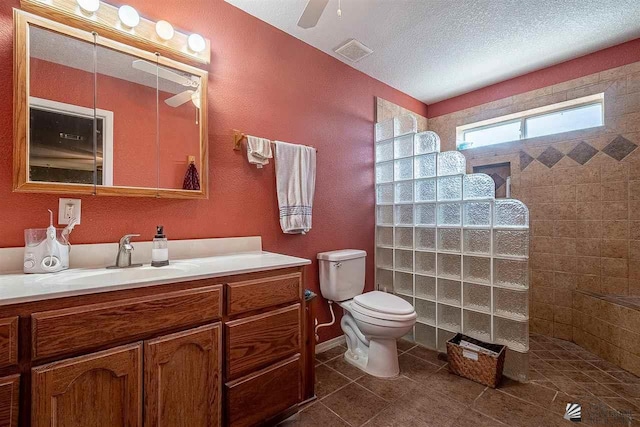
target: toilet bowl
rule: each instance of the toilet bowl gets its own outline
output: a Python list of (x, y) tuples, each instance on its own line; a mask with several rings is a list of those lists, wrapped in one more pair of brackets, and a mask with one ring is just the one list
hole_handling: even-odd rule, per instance
[(409, 332), (415, 323), (417, 316), (413, 306), (403, 299), (388, 293), (377, 291), (363, 293), (364, 285), (366, 252), (354, 250), (344, 250), (318, 253), (320, 268), (320, 284), (322, 296), (329, 300), (337, 302), (344, 310), (341, 326), (346, 338), (347, 348), (344, 357), (347, 362), (374, 376), (387, 378), (397, 376), (399, 372), (398, 358), (396, 340)]

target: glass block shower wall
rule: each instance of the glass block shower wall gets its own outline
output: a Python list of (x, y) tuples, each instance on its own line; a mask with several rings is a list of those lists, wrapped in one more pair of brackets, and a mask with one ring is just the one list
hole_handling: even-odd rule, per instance
[(414, 329), (407, 338), (427, 347), (445, 352), (447, 341), (459, 331), (478, 339), (506, 345), (509, 349), (505, 369), (511, 377), (525, 379), (528, 368), (528, 278), (529, 216), (527, 207), (521, 201), (510, 199), (495, 199), (495, 183), (487, 174), (466, 174), (466, 158), (458, 151), (440, 152), (440, 139), (434, 132), (416, 133), (416, 121), (411, 115), (376, 124), (376, 284), (378, 289), (395, 293), (415, 306), (418, 318)]

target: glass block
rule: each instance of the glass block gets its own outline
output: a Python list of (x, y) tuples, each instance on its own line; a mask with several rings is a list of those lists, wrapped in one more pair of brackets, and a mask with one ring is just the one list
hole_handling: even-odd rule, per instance
[(425, 204), (416, 204), (415, 207), (416, 221), (416, 225), (427, 225), (436, 226), (436, 204), (427, 203)]
[(394, 266), (395, 270), (400, 270), (413, 271), (413, 252), (406, 250), (395, 250), (395, 262)]
[(493, 284), (496, 286), (511, 287), (513, 288), (528, 289), (528, 265), (527, 261), (523, 261), (493, 258)]
[(393, 225), (393, 206), (377, 206), (377, 224)]
[(453, 305), (460, 306), (461, 302), (461, 282), (447, 279), (437, 278), (437, 301), (440, 302)]
[(528, 228), (529, 224), (529, 214), (528, 209), (521, 201), (512, 199), (500, 199), (495, 201), (494, 210), (494, 227), (509, 228)]
[(432, 153), (436, 153), (440, 152), (440, 138), (435, 132), (427, 131), (416, 134), (414, 138), (415, 146), (415, 154)]
[(436, 254), (429, 252), (415, 252), (415, 268), (416, 273), (422, 274), (433, 275), (435, 276), (436, 272)]
[(394, 178), (396, 181), (407, 180), (413, 179), (413, 158), (404, 158), (406, 159), (394, 160)]
[(376, 190), (376, 200), (377, 204), (389, 204), (393, 203), (394, 199), (394, 189), (393, 184), (380, 184), (382, 185), (377, 185)]
[(461, 256), (453, 254), (439, 253), (437, 256), (438, 265), (437, 263), (437, 275), (438, 277), (454, 279), (455, 280), (461, 280)]
[(466, 254), (477, 254), (490, 255), (491, 247), (491, 230), (485, 230), (465, 229), (463, 232), (463, 252)]
[(395, 184), (395, 203), (413, 203), (413, 182), (400, 182)]
[(415, 248), (421, 250), (436, 250), (436, 228), (427, 228), (417, 227), (415, 230)]
[(413, 249), (413, 228), (406, 228), (395, 228), (395, 242), (394, 246), (397, 248), (404, 248)]
[(518, 321), (494, 316), (493, 318), (494, 326), (494, 342), (500, 344), (506, 345), (510, 349), (518, 351), (528, 351), (529, 342), (528, 326), (528, 322), (524, 321)]
[(413, 135), (407, 135), (399, 138), (395, 138), (394, 143), (394, 158), (398, 159), (399, 158), (409, 157), (413, 155)]
[(458, 151), (447, 151), (438, 154), (438, 161), (437, 163), (438, 167), (437, 174), (438, 176), (457, 175), (461, 175), (465, 174), (466, 170), (466, 159), (463, 154)]
[(463, 283), (463, 295), (464, 307), (489, 313), (491, 312), (491, 287), (483, 285), (468, 283)]
[(420, 323), (416, 323), (415, 328), (415, 342), (423, 346), (432, 350), (436, 348), (436, 330), (434, 326), (427, 325)]
[(437, 188), (437, 201), (453, 201), (462, 199), (462, 176), (460, 175), (452, 176), (438, 177)]
[(528, 294), (528, 290), (517, 290), (494, 287), (494, 314), (503, 315), (518, 320), (527, 320), (529, 316)]
[(406, 114), (394, 118), (393, 122), (394, 128), (394, 136), (399, 136), (404, 135), (409, 133), (413, 133), (417, 132), (417, 122), (415, 117), (411, 115)]
[(491, 227), (491, 202), (469, 202), (465, 201), (463, 205), (464, 213), (463, 225), (466, 227)]
[(393, 164), (391, 161), (386, 163), (376, 164), (376, 183), (385, 183), (393, 181)]
[(527, 258), (529, 255), (529, 231), (509, 230), (494, 230), (494, 240), (493, 251), (495, 256), (505, 256)]
[(503, 372), (503, 375), (520, 382), (526, 382), (529, 378), (529, 353), (516, 351), (509, 349), (506, 350)]
[(395, 208), (395, 221), (396, 225), (413, 225), (413, 205), (396, 205)]
[(391, 291), (395, 288), (394, 287), (393, 273), (391, 270), (377, 269), (376, 272), (376, 289), (386, 292)]
[(447, 331), (442, 329), (438, 329), (437, 332), (437, 338), (438, 344), (437, 349), (439, 352), (446, 353), (447, 351), (446, 345), (447, 341), (448, 341), (456, 335), (456, 333), (454, 332)]
[(463, 310), (463, 333), (474, 338), (485, 341), (491, 341), (491, 315), (467, 310)]
[(393, 138), (394, 134), (394, 121), (395, 120), (391, 119), (383, 122), (376, 123), (375, 128), (375, 136), (376, 142), (385, 140)]
[(438, 238), (438, 245), (437, 247), (439, 251), (444, 251), (461, 253), (461, 229), (457, 228), (439, 228), (437, 232)]
[(409, 273), (400, 272), (396, 271), (394, 275), (395, 280), (393, 289), (395, 293), (405, 295), (409, 295), (409, 296), (413, 295), (413, 275)]
[(377, 227), (377, 245), (380, 246), (389, 246), (389, 247), (393, 246), (393, 227)]
[(461, 308), (438, 303), (438, 328), (442, 328), (448, 331), (453, 332), (460, 332), (461, 314)]
[(415, 296), (435, 301), (436, 297), (436, 278), (434, 277), (415, 275)]
[(463, 261), (463, 278), (465, 281), (483, 284), (490, 284), (491, 280), (491, 259), (487, 258), (468, 256), (465, 255)]
[(435, 179), (426, 179), (422, 180), (415, 180), (415, 202), (428, 202), (436, 200), (436, 183)]
[(436, 176), (436, 160), (437, 154), (426, 154), (428, 155), (416, 156), (414, 160), (415, 174), (415, 178), (428, 178)]
[(417, 316), (417, 321), (430, 324), (435, 326), (436, 322), (436, 304), (437, 303), (417, 298), (415, 300), (415, 309)]
[(475, 173), (473, 174), (464, 175), (464, 192), (463, 196), (464, 200), (495, 199), (495, 182), (489, 175), (481, 173)]
[(376, 163), (393, 160), (393, 140), (376, 143)]
[(461, 203), (438, 203), (437, 220), (437, 224), (440, 226), (461, 226)]
[(414, 298), (410, 296), (399, 294), (396, 295), (398, 296), (409, 303), (413, 306), (414, 304), (413, 300)]
[(376, 248), (376, 266), (383, 268), (393, 268), (393, 250), (386, 248)]

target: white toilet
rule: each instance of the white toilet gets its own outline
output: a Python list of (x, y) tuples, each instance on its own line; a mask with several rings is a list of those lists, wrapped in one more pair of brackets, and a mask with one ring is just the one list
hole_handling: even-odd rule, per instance
[(396, 339), (406, 335), (414, 325), (417, 317), (413, 306), (403, 299), (388, 293), (377, 291), (362, 293), (365, 285), (365, 269), (366, 251), (350, 249), (318, 253), (321, 293), (325, 299), (336, 302), (345, 310), (340, 324), (345, 334), (348, 349), (345, 355), (346, 361), (372, 375), (378, 377), (393, 377), (399, 374), (398, 356), (396, 345)]

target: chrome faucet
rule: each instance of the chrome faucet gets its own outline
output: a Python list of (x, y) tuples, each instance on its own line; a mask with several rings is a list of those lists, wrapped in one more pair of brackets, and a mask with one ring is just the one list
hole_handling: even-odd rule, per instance
[(120, 239), (119, 244), (117, 256), (115, 265), (107, 268), (124, 268), (137, 267), (143, 264), (131, 264), (131, 254), (134, 249), (133, 245), (130, 243), (131, 238), (141, 236), (138, 234), (126, 234)]

